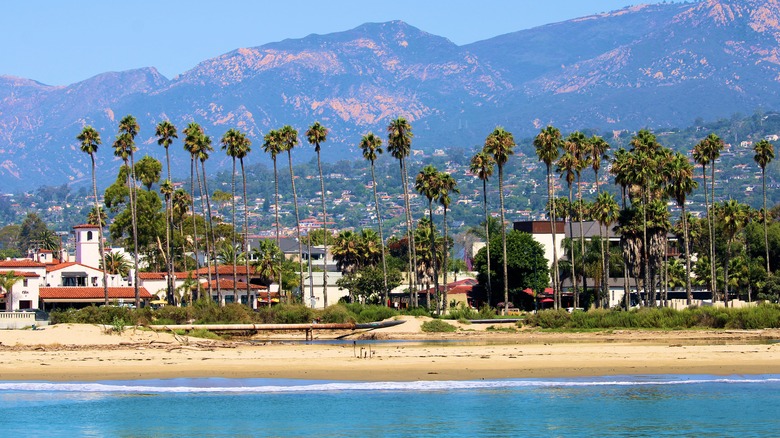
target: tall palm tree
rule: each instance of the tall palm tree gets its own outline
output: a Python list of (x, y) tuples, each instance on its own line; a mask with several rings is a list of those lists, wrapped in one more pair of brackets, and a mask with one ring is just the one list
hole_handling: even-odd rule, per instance
[(327, 258), (328, 250), (327, 227), (327, 213), (325, 199), (325, 194), (324, 181), (320, 156), (321, 146), (327, 139), (328, 130), (318, 122), (316, 122), (306, 130), (306, 136), (309, 143), (313, 145), (317, 156), (317, 161), (319, 173), (321, 190), (321, 200), (323, 215), (323, 230), (325, 231), (324, 250), (323, 285), (323, 293), (324, 307), (328, 307), (327, 282)]
[[(279, 210), (279, 190), (277, 164), (277, 155), (283, 151), (282, 143), (279, 131), (275, 130), (270, 130), (264, 137), (263, 151), (270, 155), (273, 163), (275, 195), (275, 214), (276, 244), (280, 248), (280, 233)], [(280, 265), (278, 271), (278, 280), (280, 295), (282, 290), (282, 276), (284, 256), (279, 261)], [(268, 305), (271, 306), (270, 300)]]
[[(281, 267), (283, 258), (283, 254), (277, 245), (271, 240), (260, 240), (258, 248), (253, 249), (253, 267), (256, 273), (266, 282), (271, 283), (281, 275)], [(270, 286), (267, 291), (267, 303), (269, 307), (272, 305)], [(249, 256), (244, 258), (248, 260)]]
[(771, 161), (775, 158), (774, 145), (766, 140), (761, 140), (754, 145), (754, 153), (755, 151), (754, 161), (758, 164), (762, 171), (763, 203), (763, 222), (765, 242), (766, 260), (766, 266), (767, 274), (771, 274), (769, 254), (769, 250), (767, 224), (767, 220), (768, 212), (766, 202), (766, 168)]
[(199, 124), (192, 122), (184, 129), (185, 138), (183, 143), (184, 149), (190, 153), (191, 161), (191, 177), (190, 198), (193, 229), (193, 250), (195, 262), (196, 281), (199, 281), (197, 277), (200, 267), (198, 242), (197, 225), (195, 210), (195, 172), (197, 168), (196, 164), (196, 160), (198, 156), (201, 143), (199, 137), (203, 135), (203, 131)]
[[(173, 259), (171, 249), (172, 206), (170, 204), (173, 187), (166, 187), (164, 192), (166, 203), (166, 243), (167, 259), (166, 257), (167, 287), (166, 299), (170, 305), (174, 303)], [(159, 123), (156, 128), (155, 134), (158, 138), (157, 143), (165, 148), (166, 156), (167, 177), (166, 182), (172, 184), (169, 151), (169, 147), (178, 136), (176, 128), (172, 123), (166, 120)], [(164, 187), (161, 184), (161, 193)]]
[[(231, 209), (232, 213), (231, 220), (231, 224), (234, 230), (236, 229), (235, 218), (235, 185), (236, 163), (236, 159), (240, 152), (240, 150), (243, 146), (240, 136), (240, 132), (234, 129), (229, 129), (223, 136), (221, 140), (222, 148), (232, 160), (231, 187)], [(232, 267), (233, 295), (237, 295), (236, 285), (237, 269), (236, 265), (237, 261), (235, 257), (232, 260)], [(231, 235), (231, 243), (234, 250), (236, 246), (235, 237), (235, 231)], [(247, 294), (247, 299), (250, 297)]]
[[(576, 165), (574, 169), (576, 176), (578, 199), (577, 207), (579, 223), (580, 247), (581, 255), (585, 255), (585, 241), (583, 229), (583, 222), (584, 212), (582, 211), (583, 203), (581, 180), (581, 173), (590, 163), (590, 156), (591, 148), (589, 139), (583, 134), (577, 131), (569, 135), (564, 142), (563, 147), (576, 158)], [(582, 275), (582, 287), (584, 293), (587, 289), (587, 276), (583, 268)], [(574, 307), (579, 307), (579, 294), (575, 293), (574, 298)]]
[[(591, 212), (593, 217), (600, 225), (599, 231), (600, 237), (602, 272), (602, 300), (606, 299), (607, 303), (609, 290), (608, 286), (609, 278), (609, 257), (607, 257), (608, 249), (605, 251), (605, 240), (609, 241), (609, 227), (618, 220), (619, 207), (613, 195), (607, 192), (603, 192), (598, 195)], [(606, 237), (602, 233), (602, 229), (606, 229)]]
[[(559, 159), (557, 163), (556, 170), (567, 182), (568, 190), (568, 204), (569, 208), (565, 215), (568, 217), (569, 232), (570, 254), (572, 258), (569, 262), (571, 270), (572, 291), (575, 297), (578, 293), (578, 283), (574, 268), (575, 264), (574, 255), (574, 248), (573, 227), (572, 222), (573, 216), (572, 212), (573, 198), (573, 184), (575, 180), (575, 170), (578, 165), (576, 157), (567, 150)], [(558, 307), (562, 304), (558, 302)]]
[[(415, 190), (420, 194), (426, 197), (428, 201), (430, 235), (435, 236), (432, 207), (433, 200), (438, 198), (440, 192), (441, 184), (438, 171), (433, 165), (427, 165), (417, 175), (415, 181)], [(439, 294), (439, 289), (437, 259), (435, 247), (435, 238), (430, 239), (430, 255), (432, 262), (432, 266), (434, 282), (433, 286), (436, 299), (436, 307), (437, 315), (441, 313)]]
[[(705, 205), (707, 210), (708, 222), (708, 234), (710, 245), (710, 272), (712, 297), (713, 303), (716, 299), (717, 294), (715, 261), (714, 252), (714, 221), (711, 210), (714, 203), (714, 186), (715, 162), (719, 157), (720, 151), (723, 147), (723, 142), (716, 134), (711, 134), (699, 142), (694, 148), (693, 155), (696, 162), (702, 165), (704, 176), (703, 180), (705, 192)], [(710, 203), (707, 202), (707, 196), (706, 165), (709, 164), (711, 169), (711, 180)]]
[(601, 161), (610, 159), (607, 152), (610, 148), (609, 143), (601, 137), (594, 135), (589, 140), (587, 145), (589, 149), (589, 153), (588, 154), (591, 160), (590, 164), (594, 172), (597, 192), (597, 196), (600, 192), (599, 177), (599, 172), (601, 165)]
[(502, 259), (503, 269), (504, 303), (504, 313), (507, 314), (509, 307), (509, 300), (507, 270), (506, 228), (503, 186), (503, 169), (509, 158), (514, 152), (515, 142), (511, 133), (505, 130), (501, 127), (497, 127), (485, 140), (484, 151), (493, 156), (498, 168), (499, 180), (500, 215), (501, 221), (503, 255)]
[(487, 282), (486, 289), (488, 302), (489, 306), (491, 302), (491, 278), (490, 255), (490, 247), (489, 218), (487, 204), (487, 183), (494, 170), (495, 161), (491, 155), (483, 151), (478, 151), (472, 158), (470, 164), (470, 172), (478, 177), (482, 181), (483, 187), (483, 204), (485, 223), (485, 241), (487, 268)]
[(134, 153), (137, 149), (134, 144), (134, 137), (138, 134), (139, 126), (135, 118), (131, 115), (127, 115), (119, 121), (119, 130), (120, 134), (125, 134), (129, 139), (129, 144), (127, 148), (130, 160), (130, 170), (131, 174), (130, 185), (130, 203), (133, 233), (134, 253), (133, 265), (134, 269), (134, 277), (133, 282), (136, 308), (140, 308), (140, 293), (138, 283), (138, 254), (139, 250), (138, 245), (137, 214), (136, 183)]
[(279, 134), (281, 138), (282, 146), (282, 150), (287, 151), (289, 168), (291, 179), (291, 183), (293, 194), (293, 199), (296, 223), (296, 233), (298, 242), (299, 254), (299, 277), (300, 281), (299, 286), (303, 297), (304, 273), (304, 269), (302, 255), (302, 245), (300, 228), (299, 209), (298, 210), (297, 195), (291, 153), (294, 148), (299, 142), (297, 130), (289, 125), (285, 125), (280, 129)]
[(404, 197), (407, 228), (409, 268), (409, 283), (414, 306), (418, 306), (418, 296), (415, 281), (416, 250), (414, 242), (414, 234), (412, 228), (412, 215), (410, 209), (408, 178), (406, 166), (406, 159), (411, 153), (411, 143), (413, 135), (410, 124), (404, 117), (398, 117), (390, 122), (387, 129), (388, 133), (388, 144), (387, 149), (393, 157), (399, 160), (400, 170)]
[(685, 254), (685, 269), (686, 277), (685, 282), (687, 305), (692, 305), (691, 274), (690, 243), (686, 209), (686, 202), (687, 196), (697, 188), (698, 184), (693, 178), (694, 172), (693, 166), (685, 155), (676, 152), (673, 159), (668, 164), (668, 171), (669, 183), (667, 186), (667, 191), (681, 209), (681, 213)]
[(558, 266), (557, 247), (556, 237), (557, 231), (553, 211), (555, 211), (555, 205), (554, 182), (552, 178), (552, 165), (558, 158), (560, 149), (562, 145), (562, 137), (560, 131), (556, 128), (552, 126), (547, 126), (534, 138), (534, 144), (538, 158), (546, 164), (547, 178), (547, 184), (550, 224), (552, 237), (553, 263), (552, 280), (555, 309), (559, 308), (561, 298), (560, 279)]
[(443, 297), (444, 313), (446, 314), (449, 309), (447, 284), (449, 247), (447, 219), (447, 211), (451, 203), (451, 193), (460, 193), (455, 179), (448, 172), (439, 172), (439, 191), (438, 200), (443, 208), (443, 222), (444, 238), (443, 261), (442, 265), (444, 274), (443, 282), (444, 286)]
[(371, 163), (371, 172), (373, 191), (378, 224), (379, 238), (381, 245), (381, 254), (383, 273), (383, 300), (386, 305), (389, 300), (389, 293), (387, 279), (387, 271), (385, 255), (385, 247), (382, 226), (382, 220), (375, 175), (375, 162), (379, 154), (383, 153), (381, 138), (370, 132), (363, 136), (360, 143), (363, 157)]
[[(95, 155), (101, 142), (100, 134), (92, 126), (85, 126), (77, 137), (80, 142), (81, 151), (89, 155), (91, 160), (92, 180), (93, 192), (95, 208), (95, 212), (102, 212), (98, 198), (96, 184), (96, 170)], [(103, 228), (102, 223), (98, 223), (99, 249), (102, 263), (105, 265), (105, 252), (103, 234)], [(106, 270), (102, 268), (104, 295), (104, 304), (108, 306), (109, 300), (107, 278)]]

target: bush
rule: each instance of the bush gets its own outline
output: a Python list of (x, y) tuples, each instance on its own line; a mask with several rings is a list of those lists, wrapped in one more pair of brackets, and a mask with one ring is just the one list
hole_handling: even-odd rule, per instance
[(282, 324), (305, 323), (311, 323), (315, 318), (315, 314), (312, 309), (299, 305), (285, 305), (281, 304), (271, 308), (273, 317), (272, 323)]
[(424, 322), (421, 326), (421, 330), (424, 332), (435, 332), (439, 333), (444, 332), (454, 332), (458, 329), (456, 327), (448, 323), (438, 319), (433, 320)]
[(466, 320), (479, 319), (479, 313), (475, 310), (468, 307), (465, 304), (461, 303), (458, 307), (451, 309), (449, 313), (443, 317), (447, 319), (458, 320)]
[(415, 307), (413, 308), (409, 308), (401, 312), (401, 314), (411, 316), (417, 317), (422, 316), (431, 316), (430, 311), (427, 309), (423, 307)]
[(526, 324), (548, 329), (559, 329), (567, 326), (570, 320), (571, 315), (564, 310), (560, 309), (558, 310), (544, 310), (540, 311), (526, 319)]
[(355, 323), (355, 316), (349, 311), (345, 305), (341, 304), (337, 304), (328, 307), (321, 312), (319, 318), (322, 323)]

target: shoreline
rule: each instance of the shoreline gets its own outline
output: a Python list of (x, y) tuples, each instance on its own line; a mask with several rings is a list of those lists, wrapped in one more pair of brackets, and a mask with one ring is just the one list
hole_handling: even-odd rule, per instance
[[(255, 335), (252, 344), (245, 341), (215, 341), (177, 336), (167, 333), (128, 329), (122, 334), (107, 334), (95, 325), (65, 324), (37, 330), (0, 331), (0, 381), (91, 381), (190, 378), (267, 378), (338, 381), (365, 381), (480, 380), (636, 375), (747, 375), (780, 374), (780, 330), (740, 331), (641, 331), (629, 330), (581, 333), (552, 333), (536, 331), (500, 332), (471, 331), (448, 334), (423, 334), (414, 325), (355, 334), (343, 343), (302, 343), (304, 336), (280, 335)], [(325, 340), (336, 336), (320, 334), (316, 339)]]

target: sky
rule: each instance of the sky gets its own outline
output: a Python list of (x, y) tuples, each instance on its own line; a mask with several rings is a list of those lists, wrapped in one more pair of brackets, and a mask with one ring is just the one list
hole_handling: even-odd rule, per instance
[(289, 38), (299, 38), (312, 34), (324, 34), (352, 29), (364, 23), (402, 20), (429, 33), (445, 37), (459, 45), (487, 39), (498, 35), (588, 15), (616, 10), (633, 4), (655, 2), (651, 0), (329, 0), (135, 0), (125, 1), (103, 0), (5, 0), (0, 3), (0, 74), (32, 79), (48, 85), (68, 85), (105, 72), (155, 66), (165, 77), (172, 78), (192, 68), (202, 61), (242, 47), (253, 47)]

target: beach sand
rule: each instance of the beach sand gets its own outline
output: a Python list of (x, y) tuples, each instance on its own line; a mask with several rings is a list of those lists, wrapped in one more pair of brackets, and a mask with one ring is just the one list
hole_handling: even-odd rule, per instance
[(373, 381), (460, 380), (666, 374), (780, 374), (780, 343), (780, 330), (734, 331), (724, 330), (653, 331), (621, 330), (586, 333), (549, 333), (536, 330), (511, 331), (514, 324), (492, 324), (507, 331), (487, 330), (491, 325), (459, 325), (459, 332), (444, 334), (423, 333), (419, 328), (425, 318), (403, 317), (407, 322), (396, 327), (362, 332), (315, 332), (315, 339), (324, 340), (344, 336), (359, 342), (321, 343), (303, 343), (303, 332), (259, 334), (248, 340), (215, 341), (129, 328), (121, 334), (107, 333), (103, 327), (83, 324), (61, 324), (37, 330), (0, 330), (0, 380), (69, 381), (122, 380), (191, 377), (260, 378)]

